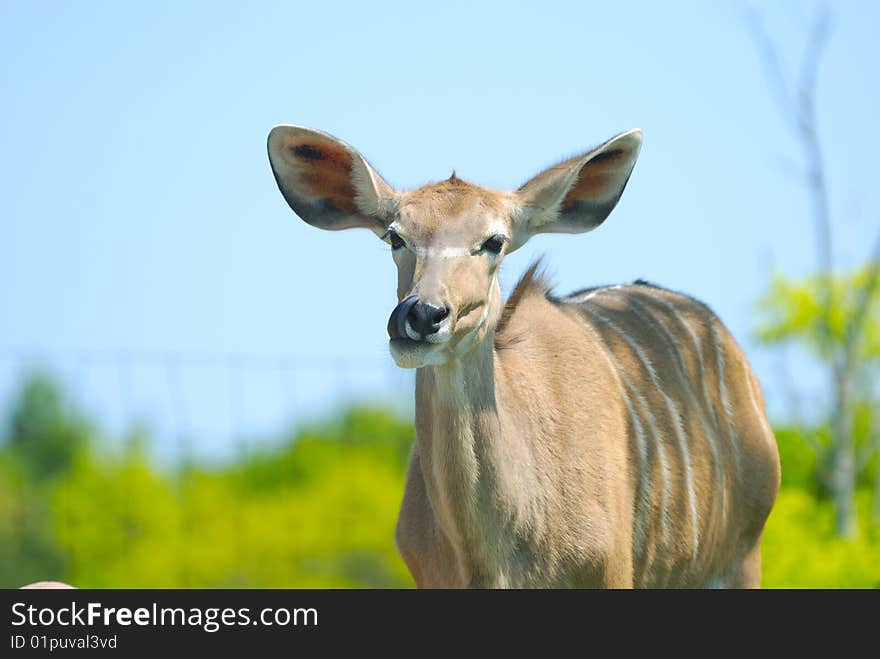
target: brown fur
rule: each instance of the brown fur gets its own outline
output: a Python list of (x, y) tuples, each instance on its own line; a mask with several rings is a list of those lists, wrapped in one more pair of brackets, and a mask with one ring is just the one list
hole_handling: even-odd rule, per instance
[(402, 203), (414, 210), (435, 214), (440, 218), (450, 219), (476, 207), (482, 207), (488, 210), (499, 212), (504, 209), (503, 197), (496, 192), (460, 178), (454, 174), (448, 179), (425, 185), (416, 189), (402, 193)]
[(596, 198), (608, 185), (608, 178), (615, 175), (616, 161), (622, 157), (619, 153), (614, 156), (606, 159), (590, 168), (589, 172), (582, 173), (562, 204), (563, 211), (577, 202)]
[[(299, 183), (307, 190), (311, 197), (326, 199), (335, 209), (349, 213), (356, 213), (355, 192), (351, 179), (352, 157), (343, 150), (326, 145), (304, 143), (300, 144), (292, 144), (289, 148), (299, 167)], [(298, 150), (302, 147), (306, 147), (306, 157)]]
[[(398, 544), (419, 585), (590, 585), (652, 587), (716, 585), (738, 587), (760, 584), (759, 553), (760, 534), (778, 489), (779, 465), (772, 435), (756, 414), (764, 414), (742, 384), (751, 372), (738, 346), (706, 306), (667, 291), (636, 286), (599, 292), (591, 303), (636, 337), (680, 406), (698, 508), (698, 549), (690, 540), (693, 531), (686, 495), (684, 457), (675, 439), (675, 423), (658, 392), (643, 388), (659, 433), (649, 455), (652, 490), (644, 505), (634, 500), (638, 479), (632, 468), (640, 465), (632, 426), (628, 426), (626, 408), (600, 393), (625, 389), (601, 353), (609, 349), (637, 383), (650, 380), (626, 343), (599, 322), (586, 320), (578, 304), (555, 301), (532, 267), (517, 287), (494, 339), (506, 347), (483, 357), (495, 366), (495, 390), (474, 408), (495, 410), (501, 405), (517, 432), (502, 432), (504, 447), (480, 428), (493, 425), (474, 411), (479, 443), (509, 452), (528, 445), (548, 495), (496, 511), (501, 519), (527, 518), (504, 529), (512, 548), (525, 546), (541, 577), (522, 566), (514, 572), (486, 576), (482, 558), (460, 553), (467, 537), (438, 533), (445, 526), (423, 484), (437, 477), (425, 475), (423, 452), (435, 453), (439, 438), (437, 420), (450, 418), (451, 411), (430, 401), (439, 382), (420, 370), (417, 380), (418, 429), (398, 531)], [(739, 447), (725, 440), (718, 385), (712, 385), (708, 401), (696, 388), (694, 355), (683, 351), (679, 364), (675, 349), (662, 334), (673, 327), (662, 299), (676, 306), (680, 313), (717, 333), (729, 364), (724, 378), (730, 394)], [(671, 495), (669, 536), (664, 539), (658, 449), (666, 451)], [(490, 487), (535, 493), (516, 468), (507, 487), (495, 483)], [(635, 542), (633, 526), (640, 505), (644, 506), (647, 524), (644, 541)], [(583, 535), (570, 535), (577, 527), (567, 527), (575, 519), (591, 519)], [(572, 376), (582, 381), (582, 392), (572, 406)], [(479, 382), (478, 374), (462, 363), (464, 382)], [(709, 355), (710, 331), (702, 331), (700, 347)], [(643, 305), (641, 321), (632, 315), (631, 304)], [(713, 459), (707, 444), (718, 442), (718, 459)], [(710, 424), (705, 428), (699, 424), (699, 409)], [(621, 445), (607, 442), (615, 435), (626, 439)], [(586, 339), (600, 350), (577, 346)], [(620, 481), (608, 481), (612, 474), (628, 475)], [(437, 473), (434, 456), (429, 463), (430, 473)], [(556, 412), (563, 404), (568, 411), (562, 418)], [(735, 470), (735, 450), (743, 463)], [(444, 472), (462, 468), (454, 462)], [(721, 510), (721, 496), (726, 497), (726, 511)], [(535, 391), (526, 383), (542, 383)], [(464, 498), (475, 496), (457, 488)]]
[(506, 301), (502, 312), (495, 329), (494, 344), (496, 350), (501, 350), (511, 345), (521, 337), (513, 336), (507, 330), (511, 320), (517, 309), (522, 299), (530, 295), (547, 296), (550, 291), (550, 286), (545, 274), (539, 270), (541, 263), (539, 259), (533, 263), (521, 277)]
[[(334, 137), (297, 127), (277, 127), (270, 136), (269, 151), (277, 181), (294, 209), (309, 223), (329, 229), (367, 226), (381, 235), (392, 228), (403, 244), (393, 251), (398, 273), (397, 296), (445, 307), (447, 320), (432, 337), (394, 339), (388, 344), (398, 365), (416, 369), (416, 432), (396, 534), (399, 550), (419, 587), (754, 587), (760, 585), (760, 538), (779, 485), (779, 457), (758, 384), (740, 347), (709, 308), (683, 295), (641, 284), (597, 289), (569, 298), (554, 298), (536, 263), (525, 273), (505, 304), (501, 299), (497, 272), (503, 257), (539, 232), (584, 232), (599, 225), (612, 210), (630, 176), (642, 140), (639, 131), (625, 132), (591, 151), (546, 170), (514, 192), (493, 191), (453, 177), (412, 191), (396, 193), (348, 145), (337, 145), (353, 162), (306, 156), (309, 168), (318, 160), (331, 168), (321, 180), (301, 180), (299, 163), (291, 167), (282, 148), (287, 142), (333, 144)], [(480, 245), (496, 234), (505, 238), (501, 253), (487, 253)], [(301, 203), (302, 197), (321, 192), (317, 205)], [(350, 175), (350, 191), (338, 180)], [(328, 202), (341, 212), (327, 214)]]

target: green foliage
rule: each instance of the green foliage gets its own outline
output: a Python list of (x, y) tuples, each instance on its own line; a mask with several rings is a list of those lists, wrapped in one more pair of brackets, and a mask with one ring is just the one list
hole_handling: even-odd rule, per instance
[[(826, 486), (827, 474), (822, 452), (817, 452), (804, 437), (809, 434), (818, 445), (825, 444), (830, 433), (827, 424), (818, 428), (778, 427), (774, 429), (779, 448), (782, 467), (782, 482), (779, 496), (766, 526), (762, 547), (764, 587), (805, 587), (822, 588), (845, 587), (880, 587), (880, 528), (872, 519), (872, 498), (867, 470), (859, 484), (856, 500), (860, 531), (854, 540), (841, 539), (836, 535), (833, 505)], [(864, 415), (877, 411), (864, 408), (859, 412)], [(864, 428), (868, 421), (862, 420), (856, 426)]]
[(308, 427), (265, 450), (228, 465), (211, 467), (195, 464), (173, 471), (159, 469), (146, 457), (144, 437), (121, 455), (105, 450), (78, 414), (68, 409), (56, 384), (42, 374), (25, 383), (11, 410), (9, 429), (0, 451), (0, 586), (14, 586), (40, 579), (61, 579), (83, 586), (179, 587), (183, 586), (398, 587), (412, 584), (394, 545), (394, 528), (403, 490), (406, 458), (413, 435), (413, 425), (382, 409), (352, 408), (337, 419)]
[[(862, 268), (851, 274), (834, 276), (831, 287), (833, 303), (828, 322), (831, 338), (831, 343), (821, 340), (824, 335), (825, 315), (822, 305), (822, 292), (825, 286), (821, 277), (813, 276), (799, 281), (790, 279), (778, 271), (772, 274), (769, 290), (759, 299), (758, 308), (760, 316), (757, 329), (757, 337), (761, 342), (769, 345), (790, 342), (800, 343), (825, 361), (843, 345), (849, 322), (856, 314), (861, 293), (868, 281), (868, 268)], [(875, 295), (867, 315), (864, 336), (856, 356), (860, 361), (880, 359), (880, 306)]]
[(55, 540), (52, 530), (52, 520), (45, 491), (23, 478), (29, 468), (8, 450), (0, 450), (0, 587), (18, 585), (39, 580), (58, 579), (64, 575), (64, 557)]
[(46, 373), (38, 373), (28, 379), (13, 404), (8, 423), (9, 431), (4, 441), (20, 459), (19, 466), (30, 471), (30, 475), (38, 479), (49, 478), (65, 470), (76, 456), (87, 445), (91, 432), (89, 425), (75, 411), (70, 410), (57, 383)]
[[(827, 422), (814, 427), (806, 427), (795, 424), (781, 425), (774, 428), (782, 464), (782, 487), (791, 486), (799, 488), (821, 498), (830, 497), (830, 463), (831, 429)], [(869, 401), (861, 400), (851, 406), (853, 441), (858, 456), (868, 453), (874, 440), (874, 429), (880, 427), (880, 411)], [(856, 488), (869, 489), (873, 487), (874, 466), (880, 455), (875, 455), (861, 466), (856, 483)]]
[(176, 477), (159, 474), (138, 451), (117, 460), (80, 460), (53, 490), (54, 509), (65, 512), (54, 520), (58, 540), (70, 559), (66, 578), (83, 586), (282, 586), (299, 587), (404, 586), (411, 582), (393, 543), (393, 531), (403, 487), (404, 468), (400, 453), (401, 442), (412, 438), (412, 427), (380, 410), (351, 410), (341, 421), (311, 428), (293, 437), (290, 442), (227, 467), (211, 469), (192, 466)]
[(824, 426), (818, 429), (805, 431), (797, 426), (783, 426), (774, 428), (782, 466), (782, 476), (781, 487), (786, 488), (790, 487), (800, 489), (818, 496), (824, 494), (824, 490), (820, 487), (822, 480), (820, 464), (817, 452), (805, 438), (805, 434), (809, 433), (815, 442), (821, 443), (828, 434), (828, 427)]
[(355, 407), (346, 411), (336, 420), (306, 427), (299, 432), (278, 450), (247, 456), (234, 470), (242, 487), (249, 489), (274, 489), (283, 483), (303, 485), (321, 476), (323, 471), (349, 454), (365, 449), (377, 460), (391, 465), (398, 470), (404, 470), (414, 432), (411, 423), (403, 421), (385, 409)]
[[(173, 471), (159, 469), (147, 458), (145, 438), (121, 453), (108, 451), (86, 429), (82, 416), (66, 408), (56, 387), (44, 379), (41, 384), (26, 383), (10, 416), (15, 419), (0, 451), (0, 586), (15, 586), (41, 579), (62, 579), (84, 587), (274, 586), (279, 587), (388, 587), (412, 585), (410, 578), (394, 547), (393, 532), (403, 491), (406, 457), (414, 433), (411, 424), (380, 408), (352, 408), (331, 421), (306, 427), (276, 445), (227, 465), (209, 466), (196, 463)], [(832, 508), (813, 484), (820, 464), (801, 436), (804, 430), (793, 427), (776, 429), (783, 461), (783, 488), (766, 530), (763, 551), (765, 586), (880, 586), (880, 532), (869, 524), (869, 497), (865, 488), (858, 494), (862, 531), (855, 542), (834, 538)]]
[[(758, 339), (767, 345), (796, 344), (805, 348), (825, 367), (829, 383), (833, 377), (831, 396), (833, 403), (823, 410), (824, 420), (814, 428), (781, 428), (777, 434), (783, 461), (783, 485), (795, 485), (824, 499), (833, 491), (838, 508), (837, 529), (851, 528), (850, 504), (853, 490), (880, 488), (874, 476), (877, 472), (877, 438), (880, 431), (876, 384), (880, 375), (880, 297), (868, 266), (850, 273), (836, 275), (829, 279), (815, 275), (799, 281), (789, 279), (779, 272), (773, 274), (768, 292), (759, 301)], [(825, 306), (830, 298), (830, 310)]]
[(767, 587), (848, 588), (880, 588), (880, 530), (876, 525), (872, 526), (870, 518), (870, 496), (866, 490), (860, 491), (856, 499), (859, 513), (860, 531), (856, 540), (845, 540), (836, 536), (833, 509), (830, 501), (818, 501), (806, 491), (794, 487), (782, 488), (765, 530), (762, 547), (763, 585)]

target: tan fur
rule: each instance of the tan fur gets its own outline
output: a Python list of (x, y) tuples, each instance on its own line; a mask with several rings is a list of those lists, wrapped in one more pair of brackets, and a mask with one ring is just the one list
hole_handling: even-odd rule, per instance
[[(278, 127), (270, 138), (270, 158), (281, 189), (307, 222), (329, 229), (362, 226), (397, 233), (398, 300), (415, 297), (448, 310), (447, 333), (432, 340), (393, 339), (389, 345), (396, 362), (416, 372), (416, 432), (396, 534), (398, 548), (420, 587), (757, 587), (760, 583), (760, 538), (779, 486), (778, 453), (757, 382), (740, 347), (709, 308), (683, 295), (641, 283), (595, 290), (556, 299), (533, 265), (504, 304), (496, 276), (503, 257), (537, 232), (585, 232), (605, 220), (625, 187), (641, 143), (641, 133), (632, 130), (536, 176), (515, 192), (496, 192), (453, 177), (412, 191), (396, 193), (367, 166), (373, 188), (351, 174), (357, 193), (348, 216), (327, 214), (324, 206), (301, 203), (316, 187), (286, 163), (282, 145), (312, 137), (307, 129)], [(344, 164), (328, 174), (326, 200), (337, 210), (347, 207), (334, 199), (345, 187), (332, 183), (353, 168)], [(480, 246), (495, 234), (505, 237), (501, 253), (488, 253)], [(375, 199), (376, 213), (365, 213), (362, 198)], [(355, 163), (367, 162), (340, 141)]]
[[(698, 547), (694, 547), (684, 485), (683, 458), (673, 436), (675, 423), (658, 392), (643, 388), (671, 469), (671, 531), (665, 539), (661, 529), (662, 504), (656, 450), (649, 451), (652, 490), (647, 493), (647, 530), (643, 544), (633, 542), (637, 457), (625, 407), (618, 401), (623, 388), (615, 368), (598, 347), (613, 352), (635, 382), (649, 379), (625, 342), (580, 310), (582, 305), (551, 300), (532, 270), (510, 297), (505, 325), (494, 338), (496, 347), (480, 346), (482, 360), (435, 368), (447, 378), (481, 382), (477, 369), (494, 368), (494, 383), (468, 393), (469, 405), (483, 411), (465, 415), (465, 424), (476, 428), (465, 447), (460, 444), (462, 410), (436, 404), (438, 377), (421, 368), (417, 376), (417, 434), (397, 536), (402, 553), (421, 586), (581, 586), (640, 587), (759, 586), (761, 570), (748, 567), (759, 560), (760, 535), (778, 489), (779, 467), (774, 439), (759, 417), (744, 382), (753, 377), (740, 348), (709, 309), (685, 297), (664, 290), (635, 285), (599, 292), (587, 302), (641, 343), (680, 407), (693, 473), (698, 515)], [(709, 387), (709, 400), (701, 394), (691, 351), (678, 352), (660, 336), (662, 326), (674, 330), (668, 309), (653, 302), (662, 298), (703, 327), (714, 326), (729, 364), (726, 377), (740, 447), (727, 441), (717, 385)], [(491, 507), (473, 527), (461, 529), (465, 511), (436, 509), (455, 506), (443, 498), (444, 488), (464, 500), (485, 500)], [(509, 472), (497, 468), (482, 476), (479, 451), (487, 451), (486, 463), (497, 452), (511, 462)], [(469, 546), (483, 543), (493, 547), (489, 558)], [(641, 322), (632, 316), (631, 304), (643, 305)], [(718, 442), (717, 460), (712, 457), (708, 441)], [(700, 329), (700, 343), (710, 341), (710, 332)], [(433, 455), (445, 459), (442, 469), (436, 468)], [(739, 451), (741, 466), (736, 470), (734, 451)], [(721, 513), (721, 496), (727, 497), (725, 515)], [(431, 506), (433, 489), (439, 506)]]

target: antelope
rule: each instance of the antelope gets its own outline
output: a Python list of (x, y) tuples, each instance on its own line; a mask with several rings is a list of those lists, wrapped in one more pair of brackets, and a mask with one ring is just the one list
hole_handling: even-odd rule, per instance
[(416, 429), (395, 536), (397, 546), (418, 587), (760, 587), (760, 545), (765, 522), (776, 499), (780, 477), (778, 450), (757, 380), (742, 350), (715, 313), (693, 298), (645, 282), (592, 288), (558, 298), (534, 264), (503, 303), (497, 274), (503, 259), (537, 233), (583, 233), (600, 226), (615, 207), (632, 173), (643, 139), (639, 129), (621, 133), (596, 148), (547, 169), (511, 193), (487, 189), (456, 176), (409, 191), (394, 190), (352, 146), (322, 131), (280, 124), (268, 136), (269, 161), (281, 193), (293, 211), (309, 225), (328, 230), (367, 228), (389, 244), (397, 270), (397, 305), (388, 319), (389, 351), (398, 366), (415, 370)]

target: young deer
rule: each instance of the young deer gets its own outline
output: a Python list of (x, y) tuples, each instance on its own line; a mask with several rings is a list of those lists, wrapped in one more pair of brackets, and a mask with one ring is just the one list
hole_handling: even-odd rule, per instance
[(767, 419), (759, 386), (743, 352), (718, 318), (704, 305), (686, 296), (644, 283), (590, 289), (561, 298), (553, 296), (533, 265), (503, 304), (497, 275), (502, 259), (538, 232), (581, 233), (599, 226), (614, 208), (634, 167), (643, 136), (639, 130), (622, 133), (593, 150), (548, 169), (511, 193), (490, 190), (455, 177), (403, 193), (392, 189), (354, 148), (326, 133), (295, 126), (277, 126), (268, 135), (269, 158), (279, 188), (293, 211), (309, 224), (324, 229), (368, 228), (389, 244), (398, 270), (397, 305), (389, 319), (390, 351), (398, 366), (416, 369), (416, 432), (396, 534), (399, 549), (419, 587), (756, 587), (760, 585), (760, 543), (764, 524), (776, 497), (781, 473), (777, 447)]

